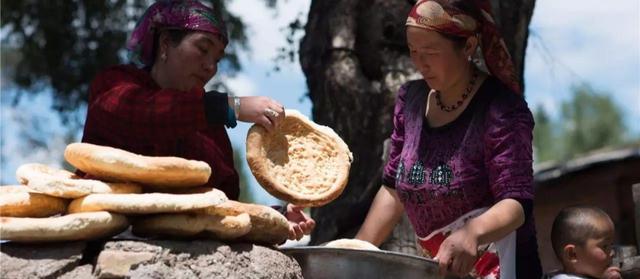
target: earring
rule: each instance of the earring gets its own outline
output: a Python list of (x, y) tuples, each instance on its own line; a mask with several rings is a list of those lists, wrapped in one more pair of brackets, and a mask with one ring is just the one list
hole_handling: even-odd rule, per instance
[(166, 63), (167, 57), (166, 53), (162, 53), (161, 58), (163, 61), (164, 63), (165, 61)]
[(470, 56), (469, 55), (467, 60), (470, 62), (472, 61), (472, 57)]

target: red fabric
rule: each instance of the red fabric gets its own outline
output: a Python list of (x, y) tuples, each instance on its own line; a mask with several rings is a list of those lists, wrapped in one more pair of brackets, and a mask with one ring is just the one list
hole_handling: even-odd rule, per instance
[[(500, 263), (498, 255), (491, 251), (487, 251), (483, 252), (479, 252), (479, 256), (476, 261), (473, 268), (470, 273), (471, 277), (476, 278), (500, 278)], [(449, 235), (442, 232), (432, 235), (429, 239), (424, 239), (418, 238), (417, 241), (422, 249), (421, 251), (424, 256), (428, 258), (434, 258), (438, 253), (440, 246)]]
[(486, 65), (491, 74), (495, 76), (517, 94), (521, 94), (520, 82), (510, 55), (505, 43), (497, 29), (492, 14), (491, 5), (488, 0), (471, 0), (479, 9), (483, 18), (476, 19), (442, 0), (418, 0), (410, 12), (407, 19), (406, 25), (427, 29), (462, 37), (468, 37), (480, 33), (481, 47)]
[(122, 65), (109, 68), (97, 76), (91, 85), (86, 123), (84, 129), (83, 142), (109, 146), (148, 156), (175, 156), (193, 160), (199, 160), (208, 163), (212, 169), (212, 175), (206, 186), (214, 187), (225, 192), (230, 199), (236, 200), (239, 195), (239, 179), (233, 163), (233, 153), (229, 138), (223, 125), (211, 125), (206, 122), (204, 103), (204, 90), (185, 92), (159, 88), (148, 73), (131, 65)]
[(485, 277), (492, 276), (499, 279), (500, 270), (499, 265), (499, 256), (494, 253), (490, 252), (486, 252), (478, 259), (474, 266), (474, 270), (477, 272), (476, 274), (481, 277)]

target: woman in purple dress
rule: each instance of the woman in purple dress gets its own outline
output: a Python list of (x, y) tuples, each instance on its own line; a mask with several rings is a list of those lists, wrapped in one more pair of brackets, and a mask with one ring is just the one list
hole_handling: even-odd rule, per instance
[[(442, 272), (461, 276), (469, 274), (477, 278), (540, 278), (542, 274), (538, 256), (532, 208), (533, 204), (532, 133), (534, 122), (523, 96), (509, 55), (492, 19), (488, 1), (472, 0), (420, 0), (415, 4), (407, 20), (407, 41), (413, 63), (424, 78), (406, 83), (400, 88), (395, 106), (391, 153), (383, 175), (384, 186), (379, 190), (366, 219), (356, 237), (379, 246), (387, 237), (404, 212), (408, 215), (417, 236), (419, 246), (424, 254), (437, 260)], [(482, 69), (472, 59), (481, 53)]]

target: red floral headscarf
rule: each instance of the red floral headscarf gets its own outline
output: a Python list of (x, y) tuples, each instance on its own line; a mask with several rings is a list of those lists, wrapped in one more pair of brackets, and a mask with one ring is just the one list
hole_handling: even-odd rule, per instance
[(135, 27), (127, 44), (127, 48), (129, 51), (129, 59), (139, 67), (149, 66), (154, 62), (153, 51), (154, 37), (157, 31), (163, 29), (178, 29), (200, 31), (208, 32), (220, 36), (226, 46), (228, 39), (226, 28), (224, 22), (215, 14), (213, 10), (197, 1), (191, 0), (160, 0), (149, 7), (144, 14)]
[(466, 37), (480, 33), (481, 37), (481, 48), (486, 65), (490, 73), (495, 76), (502, 82), (515, 92), (521, 94), (519, 79), (516, 75), (514, 66), (507, 48), (497, 29), (492, 16), (490, 3), (486, 0), (467, 0), (475, 2), (479, 9), (483, 18), (477, 20), (464, 12), (450, 5), (446, 5), (446, 1), (440, 0), (419, 0), (411, 10), (407, 19), (406, 25), (417, 27), (457, 36)]

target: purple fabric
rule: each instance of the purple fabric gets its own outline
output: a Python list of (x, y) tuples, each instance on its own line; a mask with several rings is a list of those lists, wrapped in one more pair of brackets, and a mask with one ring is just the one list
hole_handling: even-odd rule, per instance
[[(524, 99), (520, 96), (513, 93), (493, 77), (488, 77), (465, 110), (456, 120), (442, 127), (430, 128), (424, 117), (427, 90), (425, 81), (414, 81), (403, 85), (399, 91), (394, 112), (394, 129), (391, 136), (392, 142), (389, 159), (383, 174), (383, 181), (386, 186), (395, 188), (405, 208), (407, 214), (418, 236), (423, 237), (435, 230), (452, 222), (460, 216), (472, 210), (483, 207), (489, 207), (502, 199), (533, 200), (532, 133), (534, 124), (532, 115)], [(529, 250), (536, 245), (533, 217), (528, 215), (524, 226), (518, 230), (518, 246)], [(453, 173), (449, 186), (430, 182), (430, 176), (435, 168), (443, 164), (448, 165)], [(423, 164), (424, 183), (410, 183), (411, 170), (417, 161)], [(421, 85), (422, 89), (413, 91), (408, 88)]]
[(220, 36), (224, 44), (227, 44), (228, 38), (225, 25), (221, 18), (217, 17), (213, 10), (197, 1), (191, 0), (160, 0), (149, 7), (136, 25), (127, 44), (127, 48), (129, 51), (129, 59), (139, 67), (150, 66), (153, 62), (153, 57), (154, 37), (157, 31), (163, 29), (181, 29), (208, 32)]

